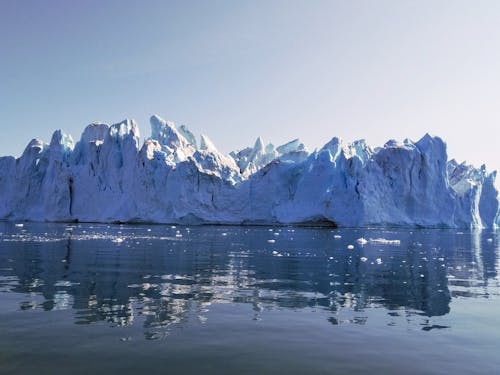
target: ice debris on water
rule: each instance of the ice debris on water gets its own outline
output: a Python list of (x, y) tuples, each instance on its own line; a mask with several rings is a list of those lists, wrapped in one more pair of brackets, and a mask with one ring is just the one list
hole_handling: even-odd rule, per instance
[(396, 245), (400, 245), (402, 241), (398, 240), (392, 240), (381, 238), (370, 239), (369, 241), (370, 243), (379, 244)]
[(114, 239), (113, 238), (112, 242), (117, 243), (118, 243), (118, 244), (123, 242), (124, 240), (124, 239), (119, 237)]
[(351, 245), (351, 244), (347, 246), (347, 249), (351, 250), (354, 249), (354, 245)]
[(364, 245), (368, 243), (368, 239), (367, 241), (366, 239), (362, 237), (358, 239), (357, 238), (357, 243), (361, 245)]
[(269, 243), (274, 243), (277, 241), (273, 239), (270, 239), (266, 241)]

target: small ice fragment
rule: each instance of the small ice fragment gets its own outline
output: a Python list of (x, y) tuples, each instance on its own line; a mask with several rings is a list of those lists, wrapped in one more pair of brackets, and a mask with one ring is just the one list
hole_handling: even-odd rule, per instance
[(224, 232), (223, 231), (222, 236), (227, 236), (227, 234), (228, 233)]
[(279, 236), (279, 234), (280, 233), (276, 232), (275, 231), (274, 236)]
[(20, 223), (16, 223), (15, 226), (15, 227), (19, 227), (20, 228), (24, 227), (24, 224)]
[(149, 228), (148, 227), (147, 232), (151, 232), (151, 229)]
[(354, 247), (353, 245), (349, 245), (348, 244), (347, 249), (351, 250), (355, 248)]
[(362, 257), (359, 259), (363, 262), (365, 262), (369, 259), (368, 258), (363, 256), (364, 257)]
[(279, 252), (277, 251), (273, 251), (272, 254), (275, 255), (279, 254)]
[(270, 239), (266, 241), (269, 243), (273, 243), (277, 242), (273, 239)]
[(125, 240), (122, 238), (118, 238), (120, 237), (113, 239), (112, 242), (117, 243), (121, 243)]
[(336, 239), (339, 239), (343, 237), (340, 235), (334, 235), (335, 240)]
[(171, 229), (176, 229), (176, 226), (171, 226)]
[(357, 239), (357, 243), (361, 245), (364, 245), (368, 243), (368, 242), (365, 238), (361, 237), (362, 238)]
[(493, 239), (492, 238), (488, 238), (487, 241), (488, 242), (493, 242)]
[(444, 261), (444, 258), (443, 257), (439, 257), (438, 260), (440, 261)]
[(381, 258), (377, 258), (376, 261), (376, 263), (380, 265), (381, 263), (382, 265), (382, 259)]
[(400, 245), (400, 240), (390, 240), (382, 238), (378, 238), (374, 239), (370, 239), (369, 241), (372, 243), (380, 244), (395, 245)]

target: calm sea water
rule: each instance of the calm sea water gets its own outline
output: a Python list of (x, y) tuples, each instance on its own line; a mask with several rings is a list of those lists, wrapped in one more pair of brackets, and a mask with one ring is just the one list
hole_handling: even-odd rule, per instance
[[(320, 229), (289, 227), (174, 227), (163, 225), (123, 225), (0, 223), (0, 374), (99, 374), (103, 373), (242, 374), (498, 374), (500, 370), (500, 317), (499, 238), (492, 232), (460, 232), (449, 230)], [(360, 238), (398, 240), (400, 243), (375, 241), (360, 245), (356, 240)]]

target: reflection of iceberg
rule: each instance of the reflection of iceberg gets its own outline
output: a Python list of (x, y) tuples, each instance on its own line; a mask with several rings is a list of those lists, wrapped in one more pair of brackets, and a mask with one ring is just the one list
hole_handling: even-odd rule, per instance
[(206, 136), (202, 136), (199, 146), (188, 129), (154, 116), (151, 120), (151, 137), (140, 147), (138, 126), (133, 120), (127, 120), (111, 126), (96, 123), (87, 126), (77, 144), (61, 131), (56, 131), (49, 145), (37, 140), (31, 141), (20, 158), (0, 157), (0, 219), (14, 220), (112, 222), (229, 223), (233, 224), (266, 223), (295, 223), (336, 226), (399, 225), (465, 227), (494, 227), (498, 221), (498, 193), (494, 184), (496, 173), (447, 160), (446, 145), (441, 139), (427, 135), (418, 141), (388, 142), (382, 147), (373, 149), (362, 140), (348, 144), (335, 137), (319, 150), (310, 153), (298, 139), (277, 147), (258, 138), (254, 146), (224, 156)]
[[(203, 322), (212, 305), (222, 303), (251, 304), (257, 316), (274, 307), (297, 309), (314, 307), (333, 312), (332, 322), (343, 323), (342, 312), (351, 311), (358, 312), (353, 322), (361, 323), (365, 321), (363, 310), (375, 306), (383, 306), (392, 311), (404, 310), (406, 314), (443, 315), (450, 311), (450, 294), (474, 297), (487, 291), (474, 289), (478, 282), (485, 289), (487, 280), (496, 277), (497, 247), (479, 235), (456, 235), (448, 231), (414, 232), (396, 232), (403, 246), (386, 246), (382, 253), (379, 245), (366, 244), (347, 251), (344, 244), (338, 244), (330, 231), (295, 228), (293, 232), (281, 232), (278, 243), (283, 257), (273, 256), (274, 245), (265, 245), (269, 232), (265, 229), (194, 227), (189, 230), (189, 240), (165, 240), (164, 233), (156, 239), (153, 234), (145, 241), (142, 227), (114, 228), (115, 235), (134, 237), (136, 231), (141, 245), (129, 239), (130, 246), (117, 245), (108, 239), (68, 241), (63, 227), (59, 241), (37, 243), (18, 241), (1, 242), (0, 262), (11, 259), (10, 268), (0, 270), (0, 289), (7, 287), (11, 292), (39, 296), (23, 306), (43, 308), (47, 310), (73, 308), (79, 324), (106, 321), (116, 325), (144, 324), (147, 328), (163, 327), (186, 320), (190, 310)], [(87, 226), (75, 227), (71, 235), (77, 239), (84, 230), (91, 239), (93, 235)], [(462, 280), (471, 280), (467, 295), (461, 292)], [(378, 231), (367, 231), (364, 236), (377, 238), (386, 235)], [(356, 239), (345, 230), (343, 237), (347, 243)], [(445, 254), (437, 248), (452, 249)], [(455, 276), (448, 284), (447, 275)], [(2, 233), (9, 232), (4, 223)], [(47, 231), (42, 224), (40, 231)], [(380, 257), (384, 262), (375, 262)]]

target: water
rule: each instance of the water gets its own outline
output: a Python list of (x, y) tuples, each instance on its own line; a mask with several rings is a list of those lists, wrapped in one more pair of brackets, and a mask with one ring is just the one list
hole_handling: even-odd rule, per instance
[[(497, 374), (500, 367), (500, 320), (499, 237), (493, 232), (460, 232), (449, 230), (320, 229), (289, 227), (173, 227), (165, 225), (25, 224), (0, 223), (0, 374), (170, 373), (175, 374), (365, 374)], [(381, 238), (400, 242), (369, 241)]]

